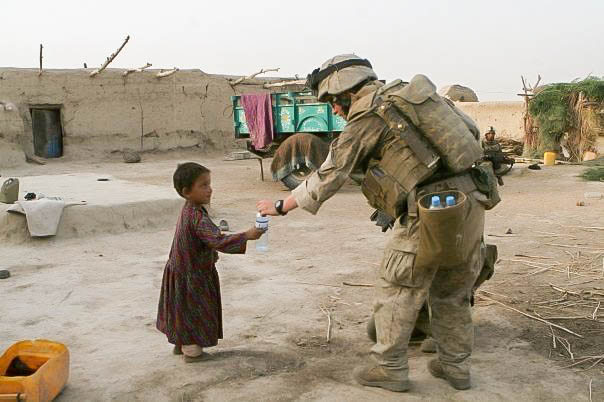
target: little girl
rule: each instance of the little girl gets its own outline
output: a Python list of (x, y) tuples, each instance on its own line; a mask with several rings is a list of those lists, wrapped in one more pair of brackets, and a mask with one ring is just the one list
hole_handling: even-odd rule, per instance
[(173, 177), (174, 186), (179, 195), (187, 200), (180, 214), (169, 256), (164, 272), (159, 302), (156, 328), (165, 334), (169, 342), (175, 345), (174, 354), (184, 354), (185, 362), (199, 361), (204, 357), (203, 348), (217, 345), (218, 340), (223, 337), (221, 299), (219, 279), (215, 266), (218, 256), (217, 251), (228, 253), (245, 253), (247, 240), (257, 240), (264, 232), (253, 227), (245, 232), (232, 235), (223, 235), (220, 230), (210, 219), (206, 210), (202, 205), (210, 203), (212, 192), (210, 170), (196, 163), (191, 162), (178, 165)]

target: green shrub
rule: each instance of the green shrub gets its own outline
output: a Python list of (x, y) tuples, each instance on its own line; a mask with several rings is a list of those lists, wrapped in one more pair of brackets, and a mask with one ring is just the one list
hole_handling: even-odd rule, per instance
[(604, 167), (600, 166), (595, 166), (597, 167), (592, 167), (585, 170), (580, 176), (586, 180), (593, 181), (604, 181)]
[(547, 150), (554, 150), (559, 143), (562, 136), (572, 127), (574, 119), (572, 115), (574, 104), (570, 104), (575, 101), (578, 94), (582, 92), (589, 101), (604, 102), (604, 80), (596, 77), (590, 77), (581, 81), (569, 83), (559, 83), (549, 85), (532, 98), (529, 104), (529, 113), (537, 122), (539, 129), (539, 138), (540, 148)]

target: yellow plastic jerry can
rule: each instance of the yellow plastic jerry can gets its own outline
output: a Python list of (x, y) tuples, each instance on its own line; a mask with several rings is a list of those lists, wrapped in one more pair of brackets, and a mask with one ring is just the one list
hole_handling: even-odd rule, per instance
[(48, 402), (56, 398), (64, 387), (69, 377), (69, 351), (65, 345), (53, 341), (38, 339), (17, 342), (8, 348), (0, 357), (0, 401), (8, 400), (34, 402)]

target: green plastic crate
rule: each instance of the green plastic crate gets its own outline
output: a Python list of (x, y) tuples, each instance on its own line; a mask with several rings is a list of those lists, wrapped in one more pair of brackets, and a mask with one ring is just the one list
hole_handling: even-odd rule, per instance
[[(317, 133), (318, 135), (341, 132), (346, 124), (345, 120), (333, 114), (331, 106), (327, 103), (318, 102), (316, 98), (309, 92), (289, 92), (285, 93), (275, 93), (271, 95), (272, 100), (273, 118), (275, 135), (299, 133)], [(240, 102), (240, 96), (231, 96), (233, 111), (233, 121), (236, 138), (249, 138), (249, 130), (245, 118), (245, 114)]]

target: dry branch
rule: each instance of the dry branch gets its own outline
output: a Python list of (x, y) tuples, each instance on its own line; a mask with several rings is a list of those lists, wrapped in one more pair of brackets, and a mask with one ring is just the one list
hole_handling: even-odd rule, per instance
[(331, 314), (327, 307), (320, 305), (320, 308), (322, 312), (326, 315), (328, 320), (328, 324), (326, 334), (326, 342), (329, 343), (330, 343), (331, 333), (331, 329), (332, 323), (331, 318)]
[(302, 284), (313, 285), (317, 286), (321, 286), (332, 287), (341, 288), (341, 286), (340, 285), (336, 285), (319, 283), (308, 282), (300, 281), (295, 281), (295, 283)]
[(39, 57), (39, 70), (38, 75), (39, 77), (42, 73), (43, 67), (43, 46), (44, 45), (40, 44)]
[(595, 309), (592, 315), (592, 319), (595, 320), (597, 320), (598, 316), (597, 314), (601, 304), (601, 301), (598, 301), (598, 304)]
[(530, 315), (496, 300), (484, 295), (481, 296), (481, 297), (493, 302), (501, 305), (506, 308), (532, 319), (554, 327), (564, 331), (580, 338), (583, 338), (583, 336), (572, 331), (566, 328), (543, 319)]
[(252, 79), (258, 75), (263, 74), (269, 72), (278, 72), (280, 68), (276, 68), (272, 69), (262, 69), (259, 71), (250, 75), (245, 77), (241, 77), (231, 82), (229, 79), (229, 82), (231, 86), (235, 86), (243, 82), (243, 81)]
[(516, 254), (513, 256), (518, 257), (532, 258), (537, 259), (553, 259), (553, 257), (538, 256), (534, 256), (521, 254)]
[(97, 75), (105, 69), (115, 58), (120, 52), (129, 40), (130, 39), (129, 35), (128, 35), (122, 44), (115, 53), (114, 53), (110, 55), (99, 69), (97, 69), (90, 73), (90, 77), (93, 77)]
[(593, 379), (590, 379), (589, 386), (589, 401), (592, 402), (592, 385)]
[(175, 73), (180, 70), (176, 67), (175, 66), (172, 70), (164, 71), (160, 71), (157, 75), (156, 73), (156, 78), (161, 78), (169, 76)]
[(275, 83), (266, 83), (262, 86), (267, 89), (269, 88), (298, 85), (304, 85), (306, 84), (306, 80), (290, 80), (288, 81), (283, 81)]
[(141, 72), (146, 69), (152, 66), (152, 64), (147, 62), (146, 65), (136, 69), (130, 69), (126, 70), (123, 74), (124, 77), (132, 73), (139, 72)]
[(371, 284), (356, 283), (346, 282), (342, 282), (342, 284), (346, 286), (361, 287), (372, 287), (375, 285)]

